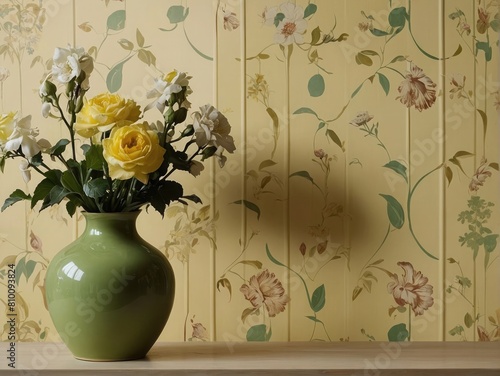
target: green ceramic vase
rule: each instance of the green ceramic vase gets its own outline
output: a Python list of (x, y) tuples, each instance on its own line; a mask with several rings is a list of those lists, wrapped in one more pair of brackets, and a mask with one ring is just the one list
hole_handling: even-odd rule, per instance
[(168, 319), (173, 305), (175, 288), (175, 279), (171, 265), (163, 254), (141, 238), (136, 230), (136, 222), (139, 212), (128, 213), (84, 213), (86, 221), (86, 228), (80, 237), (59, 252), (50, 263), (46, 275), (46, 295), (49, 312), (56, 328), (62, 339), (75, 357), (82, 360), (105, 361), (129, 360), (144, 358), (161, 333)]

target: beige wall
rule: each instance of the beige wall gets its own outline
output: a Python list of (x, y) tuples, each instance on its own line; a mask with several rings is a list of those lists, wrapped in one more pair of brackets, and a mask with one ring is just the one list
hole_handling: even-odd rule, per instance
[[(110, 88), (147, 105), (145, 95), (156, 75), (175, 69), (190, 72), (193, 108), (211, 101), (229, 117), (238, 149), (222, 170), (212, 164), (201, 177), (183, 180), (184, 187), (201, 197), (204, 205), (172, 205), (163, 220), (155, 212), (141, 213), (139, 227), (143, 237), (169, 255), (178, 283), (174, 310), (161, 339), (179, 341), (193, 339), (237, 341), (249, 338), (260, 340), (384, 340), (401, 335), (412, 340), (462, 340), (497, 339), (500, 316), (500, 264), (497, 242), (500, 229), (498, 160), (499, 156), (498, 0), (337, 0), (298, 0), (287, 3), (283, 0), (121, 0), (43, 0), (40, 10), (37, 2), (0, 0), (0, 64), (11, 72), (1, 83), (1, 110), (31, 114), (42, 135), (53, 141), (65, 135), (62, 128), (52, 120), (41, 118), (37, 87), (55, 47), (69, 44), (98, 49), (91, 90), (92, 96)], [(84, 221), (69, 219), (63, 207), (40, 212), (19, 203), (0, 214), (0, 247), (3, 264), (15, 261), (18, 275), (18, 304), (23, 310), (19, 331), (22, 341), (58, 340), (43, 302), (43, 276), (50, 258), (77, 235)], [(274, 38), (281, 30), (262, 21), (262, 14), (272, 15), (274, 7), (285, 15), (293, 27), (306, 30), (292, 43)], [(9, 160), (0, 181), (0, 197), (2, 201), (17, 187), (32, 191), (35, 182), (24, 185), (16, 164)], [(253, 307), (248, 298), (256, 285), (272, 293), (262, 306)], [(122, 64), (123, 82), (106, 86), (106, 78)], [(0, 275), (0, 302), (4, 303), (7, 292)], [(469, 184), (487, 178), (476, 192)], [(131, 51), (124, 48), (126, 39), (135, 45)], [(138, 45), (138, 32), (146, 39), (142, 47)], [(423, 71), (408, 73), (413, 64)]]

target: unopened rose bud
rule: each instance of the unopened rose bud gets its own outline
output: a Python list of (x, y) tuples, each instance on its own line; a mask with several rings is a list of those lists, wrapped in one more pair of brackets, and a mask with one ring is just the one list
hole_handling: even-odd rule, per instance
[(39, 90), (39, 94), (42, 98), (47, 97), (55, 97), (57, 91), (57, 87), (51, 82), (47, 80), (45, 80), (41, 85)]
[(206, 147), (202, 152), (202, 160), (209, 158), (214, 155), (217, 150), (217, 147), (213, 146), (209, 146), (211, 147)]
[(190, 136), (194, 134), (194, 129), (192, 124), (190, 124), (186, 126), (186, 127), (182, 132), (182, 137), (186, 137)]

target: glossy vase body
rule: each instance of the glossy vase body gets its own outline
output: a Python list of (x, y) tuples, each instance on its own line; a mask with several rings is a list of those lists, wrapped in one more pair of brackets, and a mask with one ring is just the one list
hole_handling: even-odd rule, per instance
[(172, 268), (165, 256), (158, 250), (143, 240), (136, 231), (136, 221), (139, 211), (129, 213), (84, 213), (86, 221), (86, 228), (80, 237), (59, 252), (50, 263), (46, 275), (46, 294), (49, 312), (56, 328), (62, 339), (76, 358), (97, 361), (110, 361), (138, 359), (144, 357), (160, 335), (167, 321), (173, 305), (175, 288), (175, 280)]

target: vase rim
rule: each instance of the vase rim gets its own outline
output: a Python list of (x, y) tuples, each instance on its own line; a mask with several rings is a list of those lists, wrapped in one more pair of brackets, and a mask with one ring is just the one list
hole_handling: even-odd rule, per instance
[(82, 211), (81, 214), (85, 217), (107, 217), (105, 216), (112, 217), (125, 217), (127, 218), (132, 217), (136, 217), (141, 213), (141, 209), (136, 211), (120, 212), (92, 212)]

